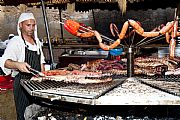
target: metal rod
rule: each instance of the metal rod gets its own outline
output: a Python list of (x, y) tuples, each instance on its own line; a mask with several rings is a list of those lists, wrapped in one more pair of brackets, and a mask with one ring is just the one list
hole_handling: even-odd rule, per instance
[[(101, 34), (100, 34), (102, 38), (103, 38), (107, 41), (110, 42), (114, 42), (114, 40), (112, 40), (112, 39), (105, 36)], [(119, 44), (120, 46), (125, 47), (125, 45)], [(85, 32), (86, 31), (80, 30), (81, 32)], [(91, 32), (95, 32), (93, 31), (91, 30)]]
[[(110, 42), (114, 42), (114, 40), (108, 37), (101, 34), (100, 35), (101, 37), (105, 39), (105, 40)], [(94, 32), (94, 31), (89, 29), (82, 26), (79, 26), (82, 28), (89, 31)], [(125, 45), (119, 44), (120, 46), (125, 47)], [(65, 24), (62, 22), (60, 22), (60, 24)], [(86, 32), (82, 30), (81, 30), (79, 31)], [(64, 17), (63, 19), (65, 19)]]
[[(60, 25), (61, 31), (61, 35), (62, 41), (64, 38), (63, 31), (63, 27), (61, 23)], [(62, 22), (62, 18), (61, 14), (62, 12), (59, 6), (58, 8), (59, 12), (60, 22)]]
[[(106, 38), (106, 40), (108, 40), (112, 42), (114, 41), (114, 40), (108, 37), (101, 34), (100, 33), (101, 37)], [(82, 28), (89, 31), (94, 32), (94, 31), (88, 28), (81, 26), (80, 27)], [(67, 20), (66, 18), (62, 18), (62, 19)], [(59, 23), (63, 24), (65, 23), (61, 22)]]
[[(107, 37), (104, 37), (104, 36), (100, 34), (101, 37), (104, 38), (105, 38), (105, 40), (110, 42), (114, 42), (115, 41)], [(78, 31), (82, 32), (86, 32), (87, 31), (81, 30)], [(91, 30), (91, 32), (95, 32), (93, 31)]]
[(177, 12), (177, 8), (175, 8), (174, 20), (176, 20)]
[[(142, 43), (138, 45), (136, 45), (136, 47), (140, 47), (141, 46), (149, 43), (152, 42), (163, 39), (164, 38), (166, 38), (161, 36), (163, 36), (163, 34), (162, 34), (158, 36), (148, 40), (147, 41)], [(163, 37), (161, 38), (158, 37)]]
[[(114, 42), (114, 40), (105, 36), (101, 34), (99, 35), (107, 41), (110, 42)], [(120, 46), (125, 47), (125, 45), (119, 44)], [(95, 31), (91, 30), (89, 31), (93, 32)], [(86, 32), (82, 30), (81, 30), (79, 31)], [(80, 25), (80, 27), (81, 27), (81, 26)], [(83, 26), (83, 28), (84, 28), (84, 27)]]
[(54, 60), (52, 51), (52, 47), (50, 39), (49, 28), (47, 20), (47, 16), (45, 7), (44, 2), (45, 1), (41, 0), (42, 8), (43, 16), (45, 24), (46, 33), (47, 37), (48, 45), (50, 57), (51, 69), (54, 69), (55, 68), (54, 64)]
[[(107, 40), (111, 41), (112, 43), (114, 40), (108, 37), (101, 34), (100, 35), (101, 37), (106, 39)], [(81, 26), (80, 27), (91, 32), (95, 32), (94, 31), (88, 28)]]
[(96, 28), (96, 22), (94, 18), (95, 18), (94, 12), (93, 8), (92, 11), (93, 19), (95, 30)]
[[(105, 39), (105, 40), (110, 42), (114, 42), (114, 40), (108, 37), (101, 34), (100, 35), (101, 37)], [(86, 28), (82, 26), (79, 26), (82, 28), (88, 30), (92, 32), (95, 32), (93, 30)], [(120, 46), (125, 47), (125, 45), (119, 44)]]
[(149, 37), (146, 37), (144, 38), (137, 43), (136, 42), (136, 46), (137, 46)]
[(134, 42), (135, 32), (133, 32), (133, 35), (131, 39), (131, 44), (130, 46), (131, 48)]

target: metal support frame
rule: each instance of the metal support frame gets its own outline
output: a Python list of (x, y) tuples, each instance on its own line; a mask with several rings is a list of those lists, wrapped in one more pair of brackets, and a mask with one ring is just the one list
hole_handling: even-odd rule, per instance
[[(63, 40), (64, 39), (63, 30), (63, 26), (60, 22), (61, 33), (61, 39)], [(60, 20), (61, 23), (62, 21), (62, 14), (61, 16), (62, 11), (60, 7), (58, 7)]]
[(130, 47), (128, 47), (127, 50), (127, 76), (130, 77), (134, 77), (134, 48)]
[(45, 1), (41, 0), (42, 8), (43, 15), (45, 26), (47, 38), (48, 44), (48, 48), (50, 57), (50, 61), (51, 69), (55, 69), (56, 68), (56, 64), (54, 63), (54, 59), (53, 55), (51, 42), (50, 39), (49, 28), (47, 20), (47, 16), (45, 7), (44, 2)]

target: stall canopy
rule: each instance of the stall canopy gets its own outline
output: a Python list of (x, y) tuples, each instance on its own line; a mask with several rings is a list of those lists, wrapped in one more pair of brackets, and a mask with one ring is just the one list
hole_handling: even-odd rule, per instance
[[(151, 9), (164, 8), (171, 7), (175, 8), (180, 1), (178, 0), (140, 0), (42, 0), (44, 1), (46, 6), (51, 6), (56, 7), (54, 6), (68, 8), (67, 6), (71, 5), (71, 9), (73, 8), (74, 11), (88, 11), (92, 9), (102, 9), (115, 10), (119, 10), (123, 13), (124, 13), (128, 10), (132, 10), (147, 9)], [(29, 6), (41, 6), (41, 0), (0, 0), (0, 4), (3, 5), (14, 5), (25, 4)]]
[[(118, 6), (120, 10), (124, 13), (125, 12), (127, 7), (126, 8), (127, 3), (131, 3), (143, 1), (145, 0), (44, 0), (45, 4), (51, 6), (51, 5), (56, 6), (66, 4), (75, 4), (76, 2), (76, 8), (74, 8), (74, 10), (77, 9), (76, 10), (83, 8), (83, 7), (80, 6), (86, 6), (86, 7), (84, 7), (88, 9), (83, 9), (81, 10), (85, 10), (92, 9), (101, 7), (108, 8), (114, 8), (113, 6), (116, 5), (114, 6)], [(34, 5), (32, 6), (37, 5), (35, 6), (41, 5), (41, 0), (0, 0), (1, 5), (16, 5), (14, 6), (21, 4)], [(109, 4), (114, 5), (112, 6), (108, 7), (107, 6), (111, 5)], [(87, 6), (88, 3), (88, 6), (91, 6), (89, 7), (87, 7)]]
[[(1, 0), (3, 4), (4, 3), (6, 5), (14, 5), (25, 4), (29, 3), (42, 2), (39, 0)], [(45, 1), (46, 0), (44, 0), (44, 1)]]

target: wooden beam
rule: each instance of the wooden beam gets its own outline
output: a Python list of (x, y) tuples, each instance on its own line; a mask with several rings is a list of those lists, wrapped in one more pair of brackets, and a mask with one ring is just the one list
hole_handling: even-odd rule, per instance
[(70, 15), (71, 14), (75, 11), (75, 2), (71, 3), (67, 3), (67, 11)]

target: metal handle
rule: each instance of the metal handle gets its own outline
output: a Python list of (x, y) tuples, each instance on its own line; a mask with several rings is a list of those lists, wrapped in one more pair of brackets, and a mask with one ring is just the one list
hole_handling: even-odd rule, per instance
[(30, 70), (38, 74), (43, 77), (46, 77), (44, 76), (46, 75), (41, 72), (32, 68), (29, 68)]

